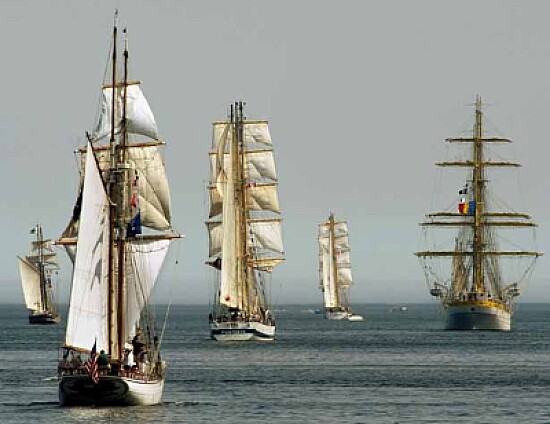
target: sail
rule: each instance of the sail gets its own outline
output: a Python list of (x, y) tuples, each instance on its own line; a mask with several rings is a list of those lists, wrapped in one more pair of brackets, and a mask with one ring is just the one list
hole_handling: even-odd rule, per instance
[(264, 289), (265, 273), (270, 273), (276, 265), (284, 260), (284, 250), (281, 229), (280, 208), (277, 190), (277, 175), (270, 134), (267, 121), (243, 120), (241, 104), (240, 109), (236, 108), (231, 120), (214, 122), (210, 158), (210, 179), (208, 188), (210, 200), (209, 220), (206, 222), (209, 236), (209, 264), (220, 270), (220, 284), (217, 296), (220, 305), (230, 308), (236, 308), (252, 313), (267, 309)]
[(141, 313), (147, 304), (149, 298), (167, 254), (170, 242), (169, 240), (133, 240), (126, 243), (126, 309), (124, 334), (130, 338), (134, 336), (136, 328), (139, 322)]
[(169, 187), (163, 160), (156, 145), (146, 146), (132, 147), (128, 148), (128, 160), (132, 168), (136, 170), (139, 180), (138, 188), (139, 200), (139, 205), (141, 216), (142, 225), (157, 230), (167, 230), (171, 228), (171, 207)]
[[(137, 181), (137, 201), (139, 205), (141, 222), (143, 226), (156, 230), (163, 231), (171, 228), (171, 205), (170, 192), (164, 164), (158, 144), (141, 144), (131, 145), (127, 146), (127, 161), (130, 167), (130, 173), (133, 177), (133, 181)], [(61, 237), (69, 239), (78, 237), (78, 230), (81, 205), (80, 191), (69, 223)], [(110, 155), (107, 147), (94, 148), (97, 161), (102, 172), (108, 171), (110, 164)], [(86, 151), (81, 151), (81, 175), (83, 179), (85, 174)], [(70, 257), (74, 257), (74, 249), (69, 246), (65, 246)]]
[(332, 216), (329, 221), (319, 225), (319, 251), (320, 266), (321, 286), (324, 290), (325, 304), (326, 307), (340, 307), (339, 297), (342, 296), (346, 300), (347, 290), (353, 283), (351, 269), (350, 248), (347, 223), (345, 221), (339, 222), (334, 222)]
[[(158, 139), (158, 132), (154, 116), (150, 107), (138, 84), (133, 84), (126, 87), (127, 93), (126, 116), (127, 132), (131, 134), (137, 134), (146, 136), (152, 139)], [(101, 108), (96, 127), (92, 133), (93, 140), (99, 140), (108, 136), (111, 134), (111, 128), (113, 91), (113, 87), (105, 87), (102, 92)], [(123, 86), (116, 87), (115, 126), (115, 134), (119, 134), (122, 128), (123, 100)]]
[(53, 248), (52, 240), (47, 239), (40, 241), (32, 241), (32, 250), (29, 255), (26, 256), (27, 260), (33, 264), (37, 266), (41, 258), (39, 250), (42, 248), (42, 263), (46, 266), (53, 268), (58, 268), (57, 256)]
[[(108, 214), (109, 204), (100, 173), (93, 154), (88, 154), (86, 160), (85, 173), (78, 243), (73, 273), (71, 294), (65, 342), (67, 346), (88, 350), (97, 342), (98, 351), (102, 349), (109, 351), (107, 317), (108, 276), (109, 224)], [(92, 145), (88, 142), (88, 153), (92, 152)]]
[[(220, 175), (221, 184), (218, 185), (223, 187), (222, 195), (224, 200), (222, 217), (223, 221), (222, 234), (222, 261), (220, 291), (220, 303), (228, 307), (235, 308), (239, 306), (238, 291), (238, 281), (239, 277), (238, 260), (237, 256), (239, 253), (238, 244), (239, 238), (238, 233), (240, 226), (240, 218), (237, 210), (236, 197), (236, 186), (232, 172), (228, 172), (228, 176), (225, 172)], [(235, 148), (234, 143), (232, 148)]]
[(40, 284), (40, 272), (35, 266), (24, 258), (18, 257), (19, 268), (25, 301), (27, 308), (36, 311), (42, 311), (43, 309)]
[(332, 260), (328, 243), (328, 240), (319, 239), (320, 255), (320, 264), (321, 284), (323, 288), (324, 302), (325, 307), (338, 307), (336, 288), (334, 282), (331, 264)]
[[(272, 146), (272, 141), (267, 121), (255, 120), (245, 120), (243, 123), (243, 144), (245, 145), (245, 149), (250, 146), (257, 145)], [(216, 121), (213, 125), (212, 151), (217, 150), (218, 144), (222, 138), (221, 136), (227, 127), (228, 121)], [(230, 126), (227, 138), (232, 139), (232, 129)]]

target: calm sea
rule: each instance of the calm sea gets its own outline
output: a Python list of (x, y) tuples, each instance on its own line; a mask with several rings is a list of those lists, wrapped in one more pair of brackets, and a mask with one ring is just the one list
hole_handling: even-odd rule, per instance
[(209, 339), (207, 324), (208, 308), (203, 306), (172, 306), (162, 354), (169, 367), (162, 405), (151, 407), (103, 408), (58, 408), (56, 378), (57, 346), (63, 335), (63, 325), (45, 327), (28, 325), (24, 306), (0, 305), (0, 423), (141, 423), (145, 422), (234, 423), (282, 422), (289, 423), (550, 423), (550, 304), (519, 304), (510, 333), (486, 332), (442, 332), (442, 321), (435, 304), (409, 305), (407, 312), (390, 311), (390, 305), (355, 305), (354, 310), (367, 318), (365, 322), (330, 322), (312, 313), (313, 306), (283, 306), (277, 313), (277, 341), (270, 343), (219, 344)]

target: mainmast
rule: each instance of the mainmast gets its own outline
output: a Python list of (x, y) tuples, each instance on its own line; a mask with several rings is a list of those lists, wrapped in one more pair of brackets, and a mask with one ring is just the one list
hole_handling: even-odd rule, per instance
[(331, 213), (329, 217), (329, 236), (331, 259), (331, 270), (332, 275), (334, 292), (335, 300), (336, 305), (341, 306), (340, 301), (340, 296), (338, 278), (338, 273), (335, 243), (335, 226), (334, 215)]
[(476, 103), (473, 150), (473, 175), (472, 182), (474, 189), (475, 212), (474, 219), (473, 259), (473, 291), (479, 293), (485, 291), (484, 282), (484, 222), (483, 216), (485, 195), (484, 194), (486, 181), (484, 173), (482, 131), (482, 106), (481, 99), (478, 95)]
[(43, 247), (43, 237), (41, 225), (37, 224), (35, 228), (36, 228), (36, 233), (38, 252), (38, 267), (39, 273), (40, 289), (42, 305), (44, 312), (49, 310), (48, 300), (47, 302), (48, 297), (46, 291), (44, 262)]
[(117, 151), (116, 146), (116, 105), (117, 55), (117, 39), (118, 31), (117, 27), (118, 13), (118, 9), (115, 13), (115, 17), (113, 29), (112, 75), (112, 96), (111, 113), (110, 150), (110, 155), (109, 184), (108, 191), (110, 203), (109, 210), (109, 235), (108, 258), (108, 288), (109, 292), (108, 297), (108, 338), (109, 352), (112, 358), (115, 353), (115, 338), (114, 329), (116, 325), (114, 308), (115, 306), (115, 293), (119, 293), (116, 289), (115, 274), (114, 246), (115, 221), (117, 214), (117, 206), (113, 199), (116, 199), (116, 170), (117, 164), (116, 155)]

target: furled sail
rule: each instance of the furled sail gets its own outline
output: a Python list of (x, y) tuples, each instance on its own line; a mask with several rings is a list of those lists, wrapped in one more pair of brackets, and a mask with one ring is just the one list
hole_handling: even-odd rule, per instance
[(80, 219), (79, 237), (73, 273), (72, 286), (65, 342), (67, 346), (88, 350), (97, 342), (98, 351), (102, 349), (109, 351), (107, 322), (108, 272), (109, 226), (108, 212), (109, 204), (101, 175), (93, 155), (91, 143), (88, 143), (87, 152), (86, 162), (82, 198), (82, 207)]
[(28, 309), (35, 311), (43, 311), (43, 308), (41, 296), (40, 277), (40, 273), (37, 267), (24, 258), (18, 257), (19, 269), (21, 277), (25, 303)]

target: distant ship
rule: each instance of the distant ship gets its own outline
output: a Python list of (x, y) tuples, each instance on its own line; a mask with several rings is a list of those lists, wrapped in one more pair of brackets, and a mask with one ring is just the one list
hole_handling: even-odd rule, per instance
[(349, 289), (352, 284), (352, 279), (350, 257), (350, 249), (347, 222), (343, 221), (335, 221), (334, 215), (330, 214), (329, 219), (319, 225), (318, 241), (319, 245), (319, 267), (320, 287), (324, 295), (324, 317), (331, 320), (363, 321), (364, 318), (360, 315), (351, 313), (349, 302)]
[(211, 175), (209, 187), (210, 209), (207, 224), (209, 236), (209, 257), (206, 263), (214, 269), (215, 281), (213, 308), (209, 317), (211, 338), (220, 341), (274, 340), (275, 336), (275, 317), (271, 304), (270, 293), (271, 273), (275, 267), (285, 259), (281, 231), (281, 217), (277, 189), (277, 177), (272, 143), (267, 121), (249, 120), (244, 117), (242, 101), (231, 106), (229, 120), (214, 122), (212, 146), (210, 153)]
[[(58, 243), (65, 246), (73, 263), (71, 292), (62, 360), (59, 367), (59, 405), (89, 405), (102, 406), (159, 404), (163, 392), (165, 363), (160, 356), (162, 333), (154, 325), (154, 310), (151, 295), (172, 240), (181, 236), (172, 231), (169, 188), (160, 148), (164, 143), (160, 141), (154, 116), (138, 82), (128, 80), (128, 50), (126, 41), (123, 56), (123, 77), (117, 76), (117, 26), (115, 20), (112, 50), (112, 79), (103, 85), (100, 111), (96, 129), (87, 135), (86, 147), (77, 151), (80, 167), (80, 181), (79, 192), (70, 223)], [(87, 367), (68, 363), (69, 355), (87, 354)]]
[(32, 242), (32, 248), (30, 253), (23, 258), (18, 256), (19, 268), (24, 296), (26, 305), (30, 312), (29, 319), (29, 324), (55, 324), (60, 322), (60, 316), (57, 309), (54, 297), (52, 285), (53, 273), (58, 269), (57, 258), (56, 254), (52, 247), (52, 240), (44, 239), (41, 225), (37, 224), (30, 232), (35, 235), (36, 240)]
[[(458, 211), (449, 210), (427, 214), (423, 226), (426, 243), (432, 249), (415, 252), (421, 261), (431, 295), (440, 300), (446, 314), (445, 328), (451, 330), (510, 330), (514, 301), (520, 293), (520, 285), (530, 278), (536, 259), (543, 254), (535, 250), (518, 249), (516, 243), (509, 243), (509, 231), (504, 239), (496, 229), (532, 228), (536, 226), (529, 214), (505, 209), (506, 203), (496, 196), (494, 189), (496, 178), (488, 178), (488, 169), (519, 166), (516, 162), (504, 161), (491, 150), (502, 143), (511, 143), (507, 138), (484, 136), (482, 102), (478, 96), (475, 107), (475, 122), (472, 136), (446, 139), (446, 141), (466, 148), (468, 154), (452, 161), (437, 163), (443, 167), (464, 167), (469, 169), (464, 186), (459, 190)], [(458, 228), (453, 245), (443, 250), (440, 243), (434, 240), (428, 243), (431, 228)], [(521, 267), (504, 268), (503, 258), (521, 260)], [(436, 260), (440, 258), (451, 258), (450, 266), (441, 275), (441, 264)], [(502, 249), (503, 245), (510, 245), (511, 249)], [(511, 270), (519, 270), (514, 276)]]

